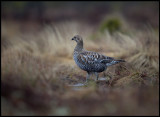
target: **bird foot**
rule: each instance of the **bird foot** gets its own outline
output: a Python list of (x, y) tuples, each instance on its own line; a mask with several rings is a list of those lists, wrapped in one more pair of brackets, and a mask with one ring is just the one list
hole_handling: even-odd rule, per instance
[(102, 78), (104, 77), (100, 78), (99, 77), (98, 81), (106, 81), (106, 78)]
[(109, 81), (111, 79), (106, 77), (100, 77), (102, 78), (97, 78), (99, 79), (95, 81)]
[(81, 83), (77, 83), (79, 84), (69, 85), (70, 86), (79, 87), (80, 86), (84, 86), (86, 84)]

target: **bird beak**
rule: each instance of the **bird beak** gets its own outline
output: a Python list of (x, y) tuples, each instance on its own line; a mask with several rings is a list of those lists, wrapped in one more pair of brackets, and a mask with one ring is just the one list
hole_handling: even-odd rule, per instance
[(74, 40), (74, 38), (70, 39), (73, 40)]

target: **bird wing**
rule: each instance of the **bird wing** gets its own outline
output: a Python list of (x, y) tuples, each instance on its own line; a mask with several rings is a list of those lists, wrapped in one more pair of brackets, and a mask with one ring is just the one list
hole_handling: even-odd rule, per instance
[(86, 51), (82, 51), (84, 52), (81, 52), (78, 56), (79, 61), (82, 63), (87, 64), (102, 63), (107, 63), (112, 61), (114, 59), (112, 57), (108, 57), (98, 53), (94, 52)]
[(114, 59), (114, 58), (106, 56), (105, 55), (106, 58), (101, 60), (100, 62), (106, 64), (107, 63), (111, 63)]

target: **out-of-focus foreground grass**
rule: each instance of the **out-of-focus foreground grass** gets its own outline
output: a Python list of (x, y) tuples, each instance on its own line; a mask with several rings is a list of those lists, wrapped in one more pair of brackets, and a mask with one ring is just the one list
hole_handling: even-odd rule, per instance
[[(46, 25), (45, 28), (38, 33), (32, 34), (21, 34), (19, 30), (16, 30), (16, 25), (11, 25), (2, 20), (1, 57), (1, 109), (2, 115), (158, 115), (159, 111), (159, 37), (159, 33), (151, 28), (147, 28), (144, 30), (138, 30), (127, 27), (127, 32), (118, 31), (113, 34), (106, 30), (102, 32), (97, 29), (93, 31), (92, 27), (74, 22), (68, 22), (61, 24)], [(121, 59), (125, 59), (126, 63), (119, 64), (108, 68), (105, 72), (99, 75), (109, 80), (105, 81), (100, 81), (96, 83), (90, 80), (90, 84), (86, 87), (74, 88), (67, 85), (81, 83), (85, 81), (86, 73), (78, 68), (74, 62), (72, 56), (73, 50), (75, 46), (75, 42), (70, 41), (72, 37), (78, 34), (84, 38), (84, 45), (85, 49), (102, 53), (105, 55)]]

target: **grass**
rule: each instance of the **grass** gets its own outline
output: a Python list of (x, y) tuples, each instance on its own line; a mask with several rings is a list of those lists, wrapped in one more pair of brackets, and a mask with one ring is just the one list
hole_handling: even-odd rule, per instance
[[(17, 29), (15, 30), (12, 25), (7, 25), (3, 20), (2, 24), (1, 55), (1, 108), (2, 115), (158, 115), (159, 105), (158, 106), (159, 98), (159, 56), (159, 35), (153, 29), (149, 28), (142, 30), (128, 29), (129, 34), (125, 34), (118, 32), (113, 35), (109, 34), (107, 30), (103, 34), (99, 34), (97, 38), (93, 40), (90, 38), (94, 33), (91, 27), (73, 22), (68, 22), (61, 24), (46, 26), (39, 33), (33, 34), (23, 34)], [(73, 84), (85, 82), (86, 73), (78, 68), (74, 62), (72, 56), (73, 50), (75, 46), (75, 42), (71, 42), (71, 38), (76, 34), (80, 34), (84, 39), (84, 46), (87, 50), (99, 52), (109, 56), (121, 59), (125, 59), (127, 62), (109, 67), (105, 72), (100, 74), (100, 77), (108, 78), (108, 81), (103, 81), (93, 82), (92, 79), (87, 87), (80, 87), (76, 90), (68, 85)]]

